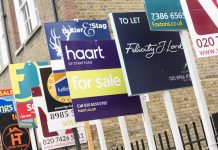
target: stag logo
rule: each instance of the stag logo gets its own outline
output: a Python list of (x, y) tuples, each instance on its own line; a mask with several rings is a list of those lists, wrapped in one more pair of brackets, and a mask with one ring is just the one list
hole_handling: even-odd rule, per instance
[(60, 35), (58, 36), (56, 35), (55, 30), (56, 29), (52, 29), (51, 32), (51, 37), (53, 37), (49, 39), (50, 44), (49, 45), (51, 48), (52, 49), (56, 51), (58, 53), (56, 54), (58, 57), (62, 57), (62, 54), (60, 42)]
[(23, 150), (27, 150), (31, 148), (30, 141), (29, 133), (28, 129), (22, 128), (22, 129), (18, 127), (18, 124), (13, 124), (8, 126), (3, 130), (2, 135), (2, 140), (3, 148), (8, 150), (17, 149)]

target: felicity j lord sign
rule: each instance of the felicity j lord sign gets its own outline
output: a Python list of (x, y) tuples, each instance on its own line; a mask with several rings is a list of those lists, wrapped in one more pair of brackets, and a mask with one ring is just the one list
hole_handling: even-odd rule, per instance
[(176, 88), (191, 86), (190, 77), (181, 42), (180, 37), (178, 32), (162, 32), (150, 31), (145, 11), (136, 13), (132, 12), (133, 13), (114, 13), (109, 16), (111, 20), (116, 42), (118, 52), (123, 70), (128, 92), (129, 95), (133, 95), (157, 91)]
[(97, 119), (119, 116), (141, 113), (142, 109), (140, 103), (139, 97), (128, 97), (126, 93), (126, 89), (124, 80), (118, 56), (116, 49), (115, 42), (111, 40), (100, 40), (96, 41), (65, 41), (61, 42), (63, 54), (67, 75), (68, 82), (76, 121), (81, 121)]

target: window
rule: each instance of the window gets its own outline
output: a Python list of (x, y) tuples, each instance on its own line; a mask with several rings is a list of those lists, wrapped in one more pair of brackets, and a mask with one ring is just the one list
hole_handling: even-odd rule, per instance
[(37, 10), (35, 0), (14, 0), (15, 9), (18, 26), (20, 38), (21, 39), (21, 43), (24, 43), (34, 31), (38, 26), (39, 24), (39, 19)]
[(5, 27), (4, 20), (4, 16), (1, 4), (0, 2), (0, 75), (7, 66), (10, 62), (9, 55), (9, 51), (7, 43), (7, 40)]

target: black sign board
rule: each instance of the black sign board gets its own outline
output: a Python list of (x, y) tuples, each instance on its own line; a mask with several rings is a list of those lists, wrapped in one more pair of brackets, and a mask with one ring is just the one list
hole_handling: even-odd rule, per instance
[(111, 13), (110, 18), (112, 23), (113, 31), (115, 35), (115, 39), (120, 59), (122, 66), (127, 87), (129, 95), (135, 95), (145, 93), (171, 89), (184, 87), (191, 86), (191, 81), (187, 65), (182, 46), (180, 37), (178, 32), (166, 32), (150, 31), (149, 26), (145, 12), (132, 12), (130, 13)]
[(12, 112), (14, 113), (9, 113), (1, 114), (0, 117), (0, 123), (1, 141), (3, 150), (19, 150), (17, 149), (24, 150), (32, 150), (30, 137), (29, 132), (29, 130), (25, 128), (19, 128), (17, 120), (17, 116), (16, 113)]

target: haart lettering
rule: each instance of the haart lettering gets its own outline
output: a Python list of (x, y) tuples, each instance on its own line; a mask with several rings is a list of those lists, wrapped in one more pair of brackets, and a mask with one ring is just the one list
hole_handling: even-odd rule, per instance
[(106, 58), (105, 57), (102, 52), (103, 52), (103, 48), (102, 50), (99, 45), (97, 49), (88, 49), (84, 50), (82, 49), (72, 50), (68, 49), (68, 47), (66, 44), (65, 48), (67, 56), (68, 61), (69, 60), (72, 58), (74, 60), (82, 60), (89, 59), (89, 60), (101, 58), (102, 59)]

